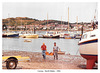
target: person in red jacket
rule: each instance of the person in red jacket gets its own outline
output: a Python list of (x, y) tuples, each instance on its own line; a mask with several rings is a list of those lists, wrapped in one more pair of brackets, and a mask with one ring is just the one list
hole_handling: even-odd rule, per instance
[(47, 48), (44, 42), (43, 45), (41, 47), (43, 59), (46, 59), (46, 54), (44, 53), (48, 50), (45, 48)]

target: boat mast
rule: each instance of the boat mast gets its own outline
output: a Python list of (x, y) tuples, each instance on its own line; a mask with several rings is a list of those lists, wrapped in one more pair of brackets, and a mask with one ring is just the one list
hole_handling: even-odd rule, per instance
[(17, 20), (15, 26), (15, 32), (16, 30), (17, 24)]
[(27, 22), (24, 24), (26, 33), (27, 33), (27, 27), (26, 26)]
[(48, 12), (47, 14), (47, 19), (45, 27), (47, 30), (48, 20)]
[[(10, 14), (8, 12), (8, 26), (10, 23), (9, 22), (9, 18)], [(9, 31), (8, 27), (7, 29), (7, 33)]]
[(62, 15), (61, 17), (61, 31), (62, 29)]
[(96, 8), (95, 11), (93, 22), (92, 25), (93, 31), (95, 29), (96, 19)]
[(68, 8), (68, 34), (69, 32), (69, 6)]
[(92, 21), (93, 22), (91, 19), (91, 25), (92, 27), (91, 32), (93, 29)]
[(33, 27), (34, 33), (35, 35), (35, 24)]
[(22, 18), (21, 20), (21, 32), (22, 30)]
[(76, 18), (77, 23), (76, 21), (77, 27), (77, 33), (78, 31), (78, 15)]
[(48, 12), (47, 14), (47, 26), (48, 24)]

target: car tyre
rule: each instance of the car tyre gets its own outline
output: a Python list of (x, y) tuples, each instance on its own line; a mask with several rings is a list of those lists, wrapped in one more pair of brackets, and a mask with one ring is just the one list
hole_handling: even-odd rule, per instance
[(6, 62), (6, 68), (9, 69), (16, 69), (17, 65), (17, 60), (13, 59), (8, 59)]

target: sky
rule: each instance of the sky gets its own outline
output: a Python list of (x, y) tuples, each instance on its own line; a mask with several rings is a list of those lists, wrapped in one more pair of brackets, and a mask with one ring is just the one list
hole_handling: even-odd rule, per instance
[[(62, 17), (62, 21), (68, 21), (68, 6), (69, 8), (69, 22), (75, 22), (77, 21), (76, 17), (78, 16), (78, 22), (91, 22), (92, 19), (93, 21), (94, 15), (96, 15), (96, 19), (98, 20), (98, 3), (94, 2), (3, 2), (2, 5), (2, 18), (4, 19), (10, 17), (27, 17), (40, 20), (47, 20), (47, 13), (48, 15), (48, 19), (51, 20), (49, 19), (56, 20), (61, 20)], [(95, 9), (96, 9), (96, 13), (95, 14)]]

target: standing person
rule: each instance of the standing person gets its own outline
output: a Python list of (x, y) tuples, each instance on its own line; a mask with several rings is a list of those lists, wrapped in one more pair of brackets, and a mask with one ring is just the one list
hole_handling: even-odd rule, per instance
[(54, 60), (56, 56), (56, 60), (58, 60), (58, 48), (60, 51), (60, 49), (57, 45), (56, 47), (56, 42), (54, 42), (53, 52), (54, 54)]
[(45, 53), (47, 49), (46, 50), (46, 46), (44, 42), (43, 45), (41, 47), (43, 59), (46, 59), (46, 54)]

